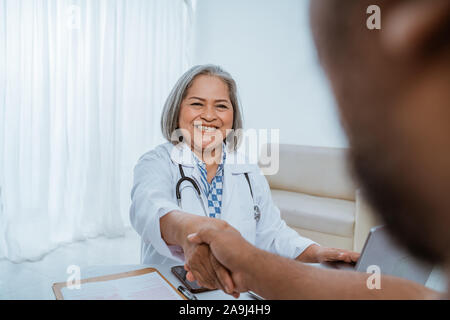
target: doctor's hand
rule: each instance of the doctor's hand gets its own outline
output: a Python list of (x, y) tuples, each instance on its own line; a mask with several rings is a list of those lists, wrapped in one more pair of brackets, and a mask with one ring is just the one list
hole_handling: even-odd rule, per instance
[(238, 231), (229, 225), (227, 227), (220, 230), (216, 230), (212, 228), (202, 228), (197, 232), (189, 235), (188, 240), (193, 243), (198, 244), (208, 244), (212, 253), (217, 259), (219, 263), (228, 269), (231, 273), (232, 279), (235, 286), (234, 291), (232, 295), (236, 298), (238, 298), (240, 292), (245, 292), (249, 290), (248, 285), (248, 278), (251, 273), (246, 269), (254, 263), (254, 257), (258, 254), (259, 250), (244, 239)]
[(306, 249), (303, 253), (295, 259), (302, 262), (311, 263), (334, 262), (340, 261), (350, 263), (356, 263), (360, 256), (359, 253), (342, 249), (324, 247), (317, 245), (313, 244)]
[[(229, 272), (213, 255), (208, 245), (199, 243), (192, 243), (186, 237), (183, 246), (185, 258), (185, 268), (187, 272), (186, 278), (190, 281), (197, 281), (199, 285), (211, 289), (220, 289), (227, 293), (232, 294), (234, 290), (234, 284)], [(196, 230), (200, 230), (202, 228), (209, 228), (218, 232), (223, 229), (228, 228), (229, 224), (222, 220), (201, 217), (197, 222), (197, 226)]]
[(234, 288), (233, 282), (229, 273), (216, 259), (211, 253), (208, 246), (189, 242), (187, 238), (188, 235), (196, 232), (202, 228), (211, 228), (215, 230), (220, 230), (227, 227), (229, 224), (222, 220), (184, 212), (182, 211), (174, 210), (165, 214), (160, 220), (161, 238), (169, 245), (173, 245), (182, 247), (184, 254), (186, 265), (185, 267), (190, 273), (189, 277), (195, 277), (199, 284), (211, 289), (219, 288), (227, 292), (233, 292)]
[(208, 245), (204, 244), (199, 244), (189, 243), (189, 245), (184, 246), (185, 262), (184, 270), (188, 271), (186, 277), (188, 281), (197, 281), (199, 285), (211, 289), (220, 289), (227, 293), (231, 294), (234, 290), (234, 284), (227, 269), (222, 266), (212, 254)]

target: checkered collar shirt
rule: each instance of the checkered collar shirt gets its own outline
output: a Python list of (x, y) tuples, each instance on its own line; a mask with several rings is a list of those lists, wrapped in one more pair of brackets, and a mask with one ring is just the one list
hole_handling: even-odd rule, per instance
[(223, 185), (224, 171), (224, 164), (226, 159), (225, 144), (222, 144), (222, 161), (218, 167), (215, 175), (210, 184), (207, 179), (207, 175), (206, 164), (202, 161), (193, 153), (193, 157), (197, 167), (200, 174), (201, 182), (201, 188), (207, 199), (208, 205), (208, 211), (209, 217), (216, 218), (220, 217), (222, 204)]

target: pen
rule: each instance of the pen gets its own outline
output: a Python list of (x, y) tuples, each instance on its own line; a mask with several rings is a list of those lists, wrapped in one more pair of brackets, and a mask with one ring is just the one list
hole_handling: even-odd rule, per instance
[(184, 286), (180, 285), (177, 289), (188, 299), (191, 300), (197, 300), (197, 297), (186, 289)]
[(266, 300), (252, 291), (248, 291), (247, 293), (253, 298), (257, 300)]

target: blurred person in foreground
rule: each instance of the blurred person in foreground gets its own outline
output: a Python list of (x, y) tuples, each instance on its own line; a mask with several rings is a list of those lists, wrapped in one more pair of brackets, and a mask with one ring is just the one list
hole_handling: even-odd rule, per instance
[[(371, 204), (383, 219), (394, 238), (418, 258), (442, 267), (450, 280), (450, 198), (447, 193), (450, 188), (450, 0), (387, 0), (383, 1), (347, 0), (313, 0), (310, 9), (312, 30), (321, 63), (326, 72), (339, 107), (341, 119), (349, 139), (353, 170)], [(366, 282), (370, 274), (321, 269), (277, 256), (257, 249), (245, 241), (235, 229), (228, 226), (219, 232), (204, 229), (188, 237), (191, 242), (208, 244), (214, 255), (231, 273), (237, 289), (234, 295), (251, 290), (268, 299), (427, 299), (450, 298), (449, 291), (444, 295), (404, 279), (387, 276), (381, 276), (381, 289), (368, 289)], [(367, 9), (371, 5), (378, 5), (381, 10), (381, 30), (370, 30), (366, 27)]]

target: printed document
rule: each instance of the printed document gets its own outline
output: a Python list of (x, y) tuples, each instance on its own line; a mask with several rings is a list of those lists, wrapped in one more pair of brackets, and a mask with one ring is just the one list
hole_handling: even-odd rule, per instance
[(95, 282), (81, 283), (79, 289), (66, 287), (62, 288), (61, 292), (66, 300), (183, 300), (171, 286), (156, 272), (152, 272), (141, 275), (112, 280)]

